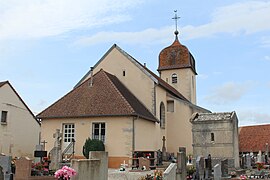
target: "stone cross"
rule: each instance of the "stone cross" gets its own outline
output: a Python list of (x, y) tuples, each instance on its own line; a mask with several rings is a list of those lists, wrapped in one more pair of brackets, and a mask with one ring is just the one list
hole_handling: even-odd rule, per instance
[(162, 141), (163, 141), (162, 152), (162, 160), (165, 161), (167, 160), (167, 156), (166, 152), (165, 141), (166, 141), (165, 136), (163, 136)]
[(60, 129), (56, 129), (56, 131), (53, 135), (53, 139), (54, 137), (55, 139), (54, 147), (59, 147), (60, 149), (61, 145), (62, 133), (60, 133)]

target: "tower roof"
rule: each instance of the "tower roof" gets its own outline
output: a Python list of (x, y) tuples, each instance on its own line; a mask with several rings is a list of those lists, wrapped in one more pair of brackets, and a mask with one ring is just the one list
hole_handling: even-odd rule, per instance
[(197, 74), (196, 72), (195, 65), (195, 60), (191, 53), (189, 52), (188, 48), (180, 43), (178, 39), (178, 31), (175, 31), (175, 41), (169, 46), (165, 48), (160, 52), (159, 57), (159, 64), (158, 71), (173, 69), (187, 68), (191, 68), (194, 73)]

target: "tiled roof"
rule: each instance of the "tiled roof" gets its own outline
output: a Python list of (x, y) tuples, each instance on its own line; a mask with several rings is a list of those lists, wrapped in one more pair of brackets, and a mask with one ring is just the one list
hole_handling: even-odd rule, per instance
[(155, 117), (134, 95), (119, 81), (117, 77), (108, 73), (103, 70), (101, 70), (93, 76), (93, 84), (91, 87), (90, 84), (91, 78), (88, 79), (74, 89), (59, 100), (46, 109), (37, 116), (40, 118), (52, 118), (75, 117), (84, 117), (107, 116), (137, 116), (154, 122), (158, 121)]
[(239, 152), (258, 152), (259, 150), (264, 151), (265, 151), (266, 145), (266, 143), (268, 143), (270, 147), (270, 124), (266, 125), (262, 125), (248, 126), (240, 127), (239, 130)]
[(192, 69), (195, 74), (198, 74), (196, 73), (195, 64), (195, 60), (192, 55), (189, 51), (187, 47), (181, 44), (178, 39), (177, 34), (175, 40), (173, 43), (173, 44), (165, 48), (160, 52), (159, 57), (159, 64), (158, 71), (170, 69), (190, 68)]
[(197, 123), (196, 122), (200, 123), (198, 122), (213, 121), (228, 121), (232, 120), (232, 118), (235, 114), (235, 112), (221, 112), (217, 113), (197, 113), (193, 114), (191, 118), (191, 122)]
[[(153, 72), (143, 65), (133, 57), (126, 52), (118, 46), (115, 43), (105, 54), (95, 65), (94, 68), (97, 67), (100, 62), (115, 48), (118, 50), (132, 62), (140, 69), (145, 73), (151, 77), (156, 83), (162, 87), (168, 92), (181, 99), (185, 101), (190, 102), (190, 101), (186, 99), (183, 95), (170, 85), (166, 82), (163, 80)], [(90, 69), (84, 76), (75, 86), (75, 88), (81, 84), (85, 78), (89, 76), (90, 74)]]

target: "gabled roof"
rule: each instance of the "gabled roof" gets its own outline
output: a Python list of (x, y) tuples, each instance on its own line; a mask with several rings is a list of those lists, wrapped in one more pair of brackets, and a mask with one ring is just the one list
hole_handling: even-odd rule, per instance
[(4, 85), (6, 84), (10, 86), (13, 91), (17, 96), (19, 99), (30, 113), (39, 125), (40, 125), (40, 123), (32, 112), (22, 99), (20, 96), (9, 82), (10, 81), (2, 81), (4, 82), (0, 82), (0, 88)]
[[(183, 96), (183, 95), (170, 85), (159, 77), (153, 72), (143, 65), (138, 61), (122, 49), (118, 46), (115, 43), (103, 56), (94, 66), (94, 68), (98, 66), (103, 59), (115, 48), (131, 61), (133, 63), (144, 73), (149, 77), (157, 84), (161, 86), (163, 88), (168, 92), (172, 94), (178, 98), (190, 103), (192, 103), (187, 99)], [(76, 84), (74, 88), (75, 88), (81, 84), (79, 83), (82, 83), (84, 79), (88, 77), (90, 75), (91, 71), (88, 71), (80, 81)]]
[(270, 124), (266, 124), (268, 125), (262, 125), (248, 126), (240, 127), (239, 130), (239, 152), (254, 152), (265, 151), (266, 147), (266, 143), (268, 143), (270, 146)]
[(233, 110), (233, 112), (226, 112), (210, 113), (194, 113), (191, 118), (190, 121), (190, 122), (195, 123), (201, 123), (209, 121), (216, 121), (214, 122), (223, 121), (230, 121), (234, 118), (232, 117), (237, 115), (236, 114)]
[(134, 116), (138, 117), (155, 122), (158, 122), (154, 115), (128, 90), (119, 80), (116, 76), (110, 74), (101, 69), (100, 71), (95, 74), (92, 78), (93, 85), (90, 87), (91, 78), (89, 78), (85, 81), (49, 107), (39, 114), (38, 117), (42, 119), (51, 118), (68, 118), (87, 117), (110, 116)]

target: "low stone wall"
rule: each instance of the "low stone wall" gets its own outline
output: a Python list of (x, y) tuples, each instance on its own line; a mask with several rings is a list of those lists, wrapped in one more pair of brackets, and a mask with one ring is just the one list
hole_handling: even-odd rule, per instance
[(164, 180), (172, 180), (176, 179), (176, 174), (177, 164), (175, 163), (171, 163), (167, 169), (165, 170), (163, 174)]

